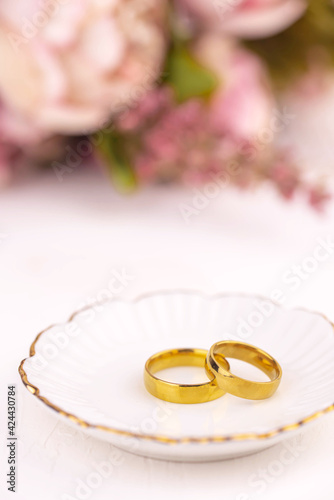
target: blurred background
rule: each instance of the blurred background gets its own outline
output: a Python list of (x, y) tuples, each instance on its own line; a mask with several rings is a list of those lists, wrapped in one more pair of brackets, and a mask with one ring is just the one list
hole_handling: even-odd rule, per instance
[[(19, 425), (21, 438), (19, 480), (21, 500), (55, 498), (73, 490), (73, 474), (83, 475), (92, 460), (93, 449), (77, 432), (68, 447), (54, 419), (44, 415), (18, 379), (17, 367), (38, 331), (65, 320), (74, 310), (107, 297), (132, 297), (155, 289), (184, 288), (208, 292), (237, 291), (271, 295), (277, 288), (283, 292), (282, 304), (319, 310), (333, 319), (334, 225), (333, 188), (334, 136), (334, 2), (328, 0), (1, 0), (0, 9), (0, 271), (1, 321), (5, 342), (0, 354), (0, 378), (3, 389), (15, 381), (20, 392)], [(175, 485), (201, 499), (208, 477), (212, 492), (237, 500), (241, 482), (249, 476), (249, 459), (224, 464), (229, 474), (220, 475), (214, 467), (200, 469), (188, 464), (166, 466), (133, 456), (112, 481), (112, 492), (126, 498), (141, 491), (153, 498), (175, 494)], [(264, 498), (291, 498), (291, 483), (298, 484), (298, 494), (306, 500), (332, 492), (333, 419), (330, 426), (320, 425), (311, 437), (312, 445), (285, 475), (267, 489)], [(252, 457), (253, 467), (263, 467), (270, 451)], [(316, 479), (304, 470), (314, 470), (314, 456), (328, 458), (319, 461)], [(93, 497), (106, 499), (102, 490)]]
[(16, 1), (2, 0), (0, 8), (0, 54), (2, 62), (0, 76), (0, 182), (1, 188), (49, 168), (58, 183), (66, 182), (73, 171), (86, 168), (102, 171), (111, 182), (110, 190), (128, 193), (149, 184), (181, 184), (195, 188), (210, 183), (247, 190), (262, 183), (269, 184), (287, 199), (300, 195), (316, 210), (322, 210), (329, 197), (333, 158), (332, 148), (334, 96), (334, 6), (332, 0), (185, 0), (74, 0)]

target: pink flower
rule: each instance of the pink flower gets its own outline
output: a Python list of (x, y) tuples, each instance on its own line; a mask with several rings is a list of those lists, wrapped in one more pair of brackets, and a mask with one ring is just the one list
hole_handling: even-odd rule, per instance
[(23, 167), (27, 167), (31, 160), (35, 163), (48, 158), (57, 158), (61, 153), (60, 141), (55, 138), (46, 138), (46, 134), (28, 122), (20, 115), (7, 107), (0, 100), (0, 186), (8, 183), (19, 168)]
[(328, 192), (328, 190), (323, 186), (311, 186), (309, 189), (309, 202), (312, 207), (319, 212), (323, 212), (325, 204), (330, 200), (332, 199), (332, 194)]
[(2, 65), (0, 80), (0, 92), (6, 102), (37, 126), (52, 132), (73, 134), (100, 128), (117, 107), (130, 103), (139, 94), (143, 95), (152, 85), (160, 69), (165, 50), (165, 37), (164, 28), (166, 9), (165, 0), (65, 0), (52, 0), (44, 3), (37, 0), (2, 0), (0, 6), (0, 54)]
[(246, 188), (261, 181), (269, 181), (285, 199), (291, 199), (297, 190), (304, 193), (313, 207), (321, 207), (328, 197), (327, 192), (315, 185), (310, 185), (305, 182), (301, 173), (288, 154), (277, 150), (275, 144), (275, 131), (279, 130), (274, 100), (269, 87), (265, 72), (256, 56), (241, 48), (234, 42), (227, 41), (216, 35), (203, 35), (193, 46), (193, 57), (217, 77), (217, 86), (210, 98), (193, 97), (179, 104), (171, 87), (166, 84), (153, 90), (133, 107), (117, 117), (115, 124), (123, 145), (139, 179), (143, 182), (158, 181), (163, 182), (178, 181), (190, 185), (198, 185), (210, 182), (221, 185), (235, 185), (241, 188)]
[(211, 102), (212, 120), (218, 131), (225, 131), (239, 139), (248, 140), (253, 140), (264, 128), (268, 127), (269, 121), (275, 102), (270, 88), (265, 70), (261, 63), (260, 59), (234, 42), (226, 40), (223, 41), (219, 35), (203, 35), (194, 45), (193, 51), (198, 60), (218, 77), (218, 87)]
[[(118, 129), (128, 136), (132, 151), (136, 143), (133, 159), (138, 175), (144, 180), (159, 178), (165, 180), (179, 179), (192, 183), (202, 182), (223, 171), (228, 163), (242, 157), (242, 163), (245, 168), (255, 158), (260, 165), (264, 147), (256, 144), (262, 131), (268, 129), (274, 101), (267, 83), (265, 73), (258, 59), (252, 54), (232, 43), (213, 35), (207, 35), (200, 38), (193, 46), (193, 54), (200, 63), (215, 74), (217, 78), (217, 89), (208, 101), (196, 97), (181, 104), (176, 104), (172, 89), (167, 86), (152, 91), (132, 109), (119, 116), (117, 120)], [(251, 155), (248, 153), (251, 145)]]
[(8, 183), (12, 175), (14, 166), (21, 155), (22, 148), (31, 144), (38, 140), (39, 136), (28, 124), (23, 121), (21, 117), (12, 113), (0, 102), (0, 186)]
[(200, 0), (175, 0), (179, 4), (186, 14), (192, 16), (196, 22), (212, 29), (218, 29), (228, 34), (246, 38), (260, 38), (273, 35), (283, 30), (296, 21), (305, 11), (307, 4), (306, 0), (214, 0), (210, 1)]
[(300, 184), (300, 175), (297, 169), (289, 162), (284, 158), (282, 158), (277, 161), (270, 167), (268, 176), (273, 182), (281, 194), (287, 199), (291, 199), (295, 193)]

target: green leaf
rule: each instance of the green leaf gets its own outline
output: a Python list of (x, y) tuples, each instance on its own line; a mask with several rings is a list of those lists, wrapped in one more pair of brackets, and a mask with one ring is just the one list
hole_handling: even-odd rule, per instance
[(101, 144), (97, 147), (100, 154), (104, 160), (112, 181), (116, 188), (118, 190), (123, 193), (128, 193), (133, 191), (137, 186), (137, 179), (126, 151), (126, 142), (121, 135), (114, 133), (103, 131), (103, 139)]
[(166, 80), (174, 90), (176, 99), (180, 102), (185, 101), (193, 97), (209, 97), (216, 88), (218, 84), (218, 79), (211, 71), (204, 67), (194, 58), (184, 44), (176, 44), (171, 50), (167, 63), (167, 69), (166, 67), (167, 76)]

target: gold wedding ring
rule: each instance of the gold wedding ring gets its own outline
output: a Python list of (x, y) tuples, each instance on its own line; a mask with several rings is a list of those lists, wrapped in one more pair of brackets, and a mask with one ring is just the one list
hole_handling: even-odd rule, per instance
[[(205, 365), (208, 376), (214, 374), (217, 383), (224, 391), (238, 397), (247, 399), (258, 400), (269, 398), (277, 389), (280, 383), (282, 375), (282, 369), (276, 360), (266, 352), (258, 348), (246, 343), (235, 341), (222, 341), (214, 344), (208, 352)], [(256, 382), (237, 377), (231, 373), (229, 368), (226, 368), (226, 365), (221, 363), (222, 356), (241, 360), (250, 363), (262, 371), (269, 377), (270, 381), (266, 382)]]
[[(207, 382), (189, 385), (170, 382), (158, 378), (155, 374), (161, 370), (168, 368), (179, 366), (189, 366), (204, 367), (207, 354), (207, 350), (199, 349), (184, 348), (165, 350), (153, 355), (146, 361), (144, 372), (144, 381), (146, 389), (154, 396), (165, 401), (187, 404), (196, 403), (201, 403), (214, 400), (225, 394), (225, 390), (218, 386), (214, 373), (207, 372), (209, 379)], [(216, 357), (219, 362), (220, 366), (229, 371), (229, 364), (226, 359), (218, 354)]]

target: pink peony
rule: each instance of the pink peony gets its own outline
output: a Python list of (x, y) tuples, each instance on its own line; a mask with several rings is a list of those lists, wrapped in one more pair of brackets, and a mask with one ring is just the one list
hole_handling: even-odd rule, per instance
[(307, 4), (306, 0), (193, 0), (175, 0), (187, 14), (194, 18), (195, 21), (211, 29), (218, 29), (226, 33), (245, 38), (260, 38), (273, 35), (283, 30), (296, 21), (305, 11)]
[(166, 2), (162, 0), (59, 0), (47, 0), (43, 2), (36, 0), (2, 0), (0, 6), (0, 54), (2, 65), (0, 76), (0, 92), (6, 102), (28, 120), (47, 131), (72, 134), (100, 128), (116, 107), (130, 103), (138, 93), (143, 94), (152, 84), (160, 70), (165, 50), (165, 36), (163, 28), (166, 17)]
[(14, 112), (7, 107), (0, 100), (0, 186), (7, 184), (16, 172), (22, 167), (26, 168), (30, 164), (36, 164), (62, 156), (62, 143), (60, 138), (54, 137), (49, 138), (37, 128), (33, 126), (18, 114)]

